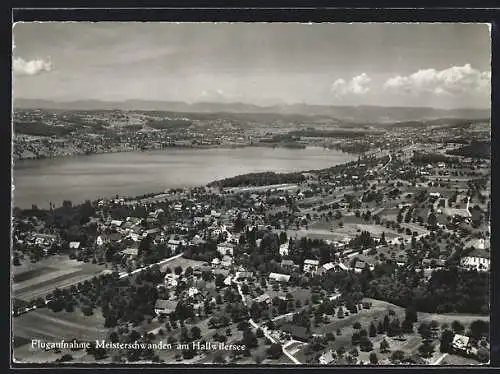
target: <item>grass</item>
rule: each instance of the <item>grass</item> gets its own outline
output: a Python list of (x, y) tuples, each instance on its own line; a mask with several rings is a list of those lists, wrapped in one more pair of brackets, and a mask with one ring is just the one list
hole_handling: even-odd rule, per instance
[(29, 301), (45, 295), (51, 292), (56, 288), (63, 288), (90, 278), (100, 273), (105, 266), (89, 263), (80, 262), (70, 259), (66, 256), (55, 255), (43, 259), (35, 263), (26, 263), (14, 270), (14, 279), (13, 292), (16, 298)]
[(56, 270), (56, 269), (49, 267), (41, 267), (34, 269), (30, 270), (20, 273), (14, 275), (13, 278), (13, 282), (16, 283), (21, 283), (34, 278), (38, 277)]

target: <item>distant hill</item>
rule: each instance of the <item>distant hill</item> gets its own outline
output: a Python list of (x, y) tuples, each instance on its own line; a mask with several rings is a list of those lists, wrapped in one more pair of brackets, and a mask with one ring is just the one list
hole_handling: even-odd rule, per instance
[(92, 100), (84, 100), (68, 102), (58, 102), (46, 100), (30, 99), (15, 99), (13, 108), (20, 109), (83, 110), (127, 110), (162, 111), (193, 113), (227, 113), (250, 114), (269, 114), (309, 116), (337, 119), (345, 121), (377, 123), (386, 123), (402, 121), (416, 121), (440, 118), (454, 118), (467, 119), (490, 118), (490, 109), (454, 109), (450, 110), (425, 107), (392, 107), (370, 106), (329, 106), (302, 104), (278, 105), (264, 107), (241, 103), (218, 103), (202, 102), (190, 104), (185, 102), (163, 101), (130, 100), (119, 102)]

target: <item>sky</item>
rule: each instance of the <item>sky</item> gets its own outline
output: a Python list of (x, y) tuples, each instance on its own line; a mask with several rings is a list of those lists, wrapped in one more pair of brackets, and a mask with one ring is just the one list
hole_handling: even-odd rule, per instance
[(264, 106), (299, 103), (330, 105), (428, 106), (440, 108), (489, 108), (491, 99), (490, 31), (487, 24), (318, 23), (314, 24), (284, 23), (233, 23), (56, 22), (52, 23), (16, 23), (13, 32), (13, 97), (61, 101), (90, 100), (122, 101), (128, 99), (197, 102), (240, 102)]

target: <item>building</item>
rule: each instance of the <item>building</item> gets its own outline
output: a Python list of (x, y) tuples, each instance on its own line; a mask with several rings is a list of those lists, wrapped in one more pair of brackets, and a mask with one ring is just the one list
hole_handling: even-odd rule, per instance
[(366, 266), (367, 264), (363, 261), (357, 261), (354, 267), (354, 271), (358, 273), (361, 273)]
[(255, 302), (258, 303), (265, 303), (270, 304), (272, 300), (271, 301), (271, 297), (267, 294), (262, 294), (254, 299)]
[(175, 312), (177, 306), (177, 302), (176, 301), (161, 299), (157, 299), (156, 303), (155, 304), (155, 313), (158, 315), (170, 315), (170, 314)]
[(80, 242), (70, 242), (69, 244), (69, 248), (72, 249), (78, 249), (80, 246)]
[(237, 271), (235, 275), (235, 279), (237, 280), (242, 279), (251, 279), (253, 276), (253, 272), (245, 271)]
[(334, 360), (332, 350), (329, 350), (325, 352), (319, 357), (319, 364), (323, 365), (327, 365), (332, 363)]
[(300, 341), (307, 342), (311, 336), (311, 332), (310, 334), (305, 327), (294, 324), (288, 323), (283, 324), (280, 329), (284, 332), (289, 334), (295, 339)]
[(485, 249), (477, 248), (479, 249), (475, 249), (461, 259), (461, 265), (468, 269), (475, 269), (479, 271), (490, 271), (490, 253)]
[(221, 263), (222, 266), (227, 268), (231, 266), (233, 261), (231, 256), (226, 255), (222, 258)]
[(271, 280), (273, 280), (279, 282), (288, 282), (290, 278), (290, 275), (278, 273), (270, 273), (269, 278)]
[(452, 346), (455, 351), (462, 353), (469, 353), (471, 347), (470, 342), (470, 338), (467, 336), (461, 335), (459, 334), (455, 334), (452, 342)]
[(312, 273), (316, 273), (318, 269), (319, 265), (319, 260), (307, 259), (304, 261), (304, 272)]
[(285, 256), (289, 254), (289, 243), (287, 242), (285, 243), (280, 245), (279, 251), (281, 256)]
[(230, 243), (219, 243), (217, 247), (217, 251), (223, 256), (230, 255), (228, 256), (233, 256), (234, 254), (234, 245)]

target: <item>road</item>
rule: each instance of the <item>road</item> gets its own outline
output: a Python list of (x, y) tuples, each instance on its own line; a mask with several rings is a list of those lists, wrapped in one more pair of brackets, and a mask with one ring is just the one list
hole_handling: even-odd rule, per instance
[[(182, 256), (182, 253), (155, 263), (137, 269), (129, 273), (125, 272), (120, 273), (119, 276), (120, 279), (126, 278), (126, 277), (137, 274), (156, 265), (163, 265), (163, 264), (174, 260)], [(62, 290), (68, 288), (77, 283), (81, 282), (82, 280), (77, 281), (79, 282), (72, 282), (71, 284), (67, 284), (62, 287), (55, 287), (54, 289), (58, 288)], [(18, 315), (25, 314), (38, 308), (34, 306), (23, 310)], [(87, 279), (89, 280), (94, 278), (99, 275), (94, 275), (90, 277)], [(45, 304), (48, 304), (49, 300), (45, 299)], [(14, 313), (14, 311), (11, 312)]]
[[(259, 329), (260, 328), (263, 332), (265, 337), (271, 341), (273, 343), (281, 343), (280, 341), (273, 337), (265, 326), (263, 327), (259, 326), (254, 320), (250, 318), (248, 321), (251, 326), (255, 329)], [(282, 345), (282, 352), (293, 362), (298, 365), (302, 364), (301, 363), (301, 362), (294, 357), (291, 353), (286, 350), (287, 344)], [(234, 281), (237, 285), (238, 291), (240, 295), (245, 306), (247, 306), (247, 303), (246, 298), (243, 293), (241, 289), (241, 282)]]

